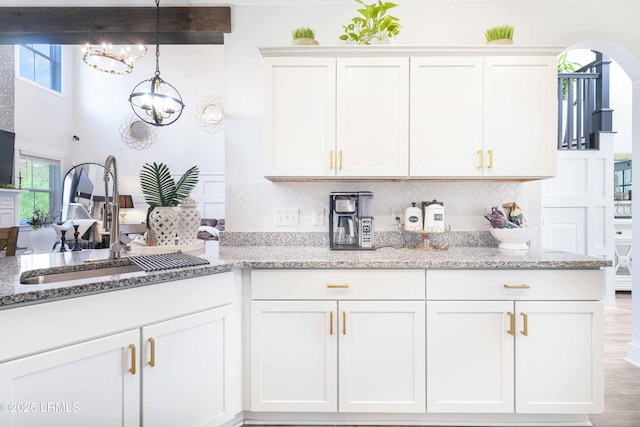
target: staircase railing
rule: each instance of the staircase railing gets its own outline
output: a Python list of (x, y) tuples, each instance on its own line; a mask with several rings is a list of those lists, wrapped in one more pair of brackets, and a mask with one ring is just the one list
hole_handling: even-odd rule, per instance
[(575, 149), (599, 149), (599, 131), (612, 131), (612, 118), (613, 110), (609, 108), (609, 65), (612, 61), (605, 55), (594, 51), (597, 59), (572, 73), (558, 73), (558, 149), (568, 150)]

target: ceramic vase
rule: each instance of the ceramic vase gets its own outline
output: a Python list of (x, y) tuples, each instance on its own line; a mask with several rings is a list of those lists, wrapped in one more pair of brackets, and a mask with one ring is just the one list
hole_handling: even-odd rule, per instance
[(52, 252), (53, 248), (57, 241), (57, 236), (56, 232), (53, 227), (40, 227), (40, 228), (32, 230), (29, 235), (30, 242), (31, 246), (31, 252), (36, 253)]
[(197, 241), (197, 236), (200, 224), (201, 216), (197, 209), (197, 204), (192, 198), (186, 198), (182, 203), (178, 212), (179, 217), (178, 240), (180, 245), (195, 244)]
[(176, 244), (176, 236), (178, 231), (179, 219), (177, 211), (172, 207), (155, 207), (149, 215), (149, 226), (153, 240), (157, 246), (167, 246)]

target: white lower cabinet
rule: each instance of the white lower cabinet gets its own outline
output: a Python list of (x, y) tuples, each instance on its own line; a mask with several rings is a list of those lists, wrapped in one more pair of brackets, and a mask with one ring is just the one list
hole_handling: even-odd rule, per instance
[(291, 411), (330, 412), (337, 411), (337, 326), (335, 322), (337, 307), (335, 301), (253, 301), (251, 311), (252, 332), (251, 341), (251, 410), (256, 411)]
[[(425, 411), (425, 332), (424, 271), (401, 271), (396, 274), (392, 272), (323, 270), (314, 272), (292, 271), (265, 271), (252, 275), (251, 330), (251, 411), (310, 412), (405, 412), (418, 413)], [(421, 301), (365, 300), (383, 294), (388, 299), (395, 287), (398, 295), (422, 295)], [(306, 287), (308, 300), (290, 300), (305, 295)], [(295, 284), (295, 293), (289, 292)]]
[(505, 301), (427, 301), (427, 412), (510, 413), (514, 410), (514, 339), (507, 331), (509, 327), (508, 312), (513, 312), (513, 302)]
[(144, 426), (196, 426), (209, 427), (218, 426), (234, 417), (229, 406), (232, 399), (225, 398), (231, 394), (230, 365), (233, 361), (230, 342), (232, 317), (232, 305), (226, 306), (152, 325), (142, 328), (142, 345), (144, 350), (142, 357), (142, 417)]
[(515, 386), (516, 396), (515, 409), (516, 413), (599, 413), (604, 410), (603, 341), (602, 331), (603, 325), (603, 310), (601, 302), (515, 302), (516, 328), (516, 353)]
[[(437, 413), (589, 414), (602, 412), (604, 408), (603, 343), (603, 309), (601, 301), (589, 301), (601, 291), (602, 275), (601, 271), (559, 272), (548, 271), (526, 272), (509, 271), (493, 272), (473, 272), (456, 271), (427, 273), (427, 411)], [(473, 294), (502, 300), (464, 301)], [(572, 292), (574, 301), (565, 301)]]
[(338, 334), (339, 338), (339, 373), (338, 378), (339, 388), (339, 411), (344, 412), (424, 412), (425, 386), (425, 323), (424, 302), (412, 301), (340, 301), (338, 305), (340, 322)]
[(70, 427), (83, 427), (92, 425), (109, 426), (140, 426), (139, 363), (135, 353), (139, 342), (139, 330), (132, 330), (0, 364), (0, 404), (4, 405), (0, 411), (0, 425), (8, 427), (29, 426)]
[[(23, 332), (33, 340), (46, 342), (47, 332), (38, 331), (38, 319), (49, 319), (53, 329), (62, 328), (58, 341), (77, 340), (87, 334), (116, 329), (129, 324), (129, 330), (66, 345), (0, 363), (0, 403), (9, 406), (0, 408), (0, 427), (34, 426), (66, 427), (98, 425), (102, 427), (133, 426), (155, 427), (194, 426), (217, 427), (229, 421), (240, 411), (240, 346), (239, 327), (236, 323), (238, 304), (232, 303), (234, 282), (229, 274), (191, 279), (19, 308), (0, 313), (0, 324), (10, 322), (20, 328), (19, 320), (23, 322)], [(11, 343), (17, 348), (31, 348), (27, 340), (14, 341), (9, 333)], [(139, 303), (151, 301), (155, 302), (144, 307)], [(219, 307), (203, 309), (217, 304), (222, 303)], [(52, 327), (41, 325), (40, 329)]]

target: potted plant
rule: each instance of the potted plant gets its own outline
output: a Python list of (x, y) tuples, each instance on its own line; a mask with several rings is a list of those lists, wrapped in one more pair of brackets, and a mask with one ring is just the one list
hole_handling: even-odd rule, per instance
[(311, 28), (305, 27), (300, 27), (292, 31), (292, 45), (318, 45), (318, 43), (315, 39), (315, 32)]
[(356, 11), (362, 16), (357, 16), (351, 19), (352, 22), (343, 27), (345, 34), (341, 35), (339, 39), (349, 42), (354, 42), (360, 44), (368, 45), (372, 43), (388, 41), (398, 34), (401, 28), (398, 18), (386, 14), (388, 10), (398, 5), (390, 2), (384, 2), (380, 0), (376, 3), (366, 4), (361, 0), (354, 0), (365, 7)]
[(31, 250), (33, 253), (48, 252), (52, 251), (57, 239), (56, 231), (51, 227), (58, 214), (58, 210), (52, 209), (46, 211), (37, 207), (28, 221), (27, 222), (34, 230), (30, 232), (29, 237), (31, 245)]
[(513, 40), (514, 27), (510, 25), (506, 24), (501, 26), (492, 27), (486, 30), (484, 34), (487, 42), (487, 44), (491, 44), (504, 45), (513, 43), (512, 38)]
[(147, 215), (147, 226), (151, 231), (151, 235), (156, 245), (174, 245), (179, 223), (179, 217), (175, 209), (191, 192), (197, 183), (199, 171), (198, 167), (194, 166), (187, 170), (177, 182), (173, 178), (166, 163), (155, 163), (151, 164), (146, 163), (140, 173), (141, 188), (146, 202), (150, 206)]

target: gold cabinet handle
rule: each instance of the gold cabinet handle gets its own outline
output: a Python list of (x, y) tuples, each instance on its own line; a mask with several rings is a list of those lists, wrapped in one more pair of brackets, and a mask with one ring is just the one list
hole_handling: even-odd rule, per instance
[(129, 370), (132, 375), (136, 375), (136, 348), (134, 344), (130, 344), (129, 347), (131, 350), (131, 367)]
[(154, 367), (155, 365), (155, 342), (154, 338), (149, 338), (148, 340), (150, 344), (150, 355), (149, 366)]
[(343, 311), (343, 317), (342, 321), (343, 331), (343, 335), (346, 335), (346, 311)]
[(493, 167), (493, 150), (487, 150), (489, 157), (489, 163), (487, 167), (489, 169)]
[(478, 158), (478, 162), (477, 169), (482, 169), (483, 167), (483, 150), (477, 150)]
[(512, 335), (512, 337), (515, 333), (515, 318), (514, 313), (511, 312), (507, 312), (508, 317), (509, 315), (510, 321), (510, 328), (507, 330), (508, 334)]
[(333, 335), (333, 311), (330, 311), (330, 335)]
[(330, 170), (334, 169), (333, 168), (333, 158), (334, 154), (333, 150), (330, 150)]
[(523, 329), (521, 332), (522, 335), (527, 336), (528, 336), (528, 317), (526, 313), (523, 312), (519, 313), (523, 316)]
[(333, 284), (329, 283), (328, 285), (327, 283), (327, 288), (331, 289), (340, 288), (349, 288), (349, 284)]
[(343, 150), (340, 150), (339, 153), (339, 169), (342, 170), (343, 166)]
[(503, 284), (504, 288), (511, 289), (530, 289), (530, 286), (526, 284), (515, 285)]

